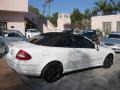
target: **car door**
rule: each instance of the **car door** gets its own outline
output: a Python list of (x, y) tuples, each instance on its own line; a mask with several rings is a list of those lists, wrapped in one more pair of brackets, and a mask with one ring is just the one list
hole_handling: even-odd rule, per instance
[(81, 37), (74, 37), (73, 40), (74, 38), (75, 46), (75, 57), (76, 63), (77, 61), (79, 65), (76, 66), (78, 67), (79, 66), (81, 68), (86, 68), (92, 66), (94, 66), (98, 64), (98, 60), (96, 59), (98, 59), (99, 51), (95, 48), (95, 44), (89, 40), (85, 38)]
[(0, 37), (0, 58), (2, 58), (4, 56), (6, 56), (4, 55), (8, 53), (8, 48), (4, 41), (2, 37)]
[(59, 56), (61, 56), (62, 61), (64, 68), (64, 72), (66, 72), (70, 71), (74, 69), (74, 65), (76, 64), (75, 59), (75, 55), (74, 57), (75, 53), (74, 55), (75, 51), (73, 44), (74, 46), (74, 44), (71, 39), (70, 37), (72, 36), (64, 36), (66, 37), (62, 37), (58, 42), (56, 45), (57, 49), (59, 52), (59, 53), (62, 52)]

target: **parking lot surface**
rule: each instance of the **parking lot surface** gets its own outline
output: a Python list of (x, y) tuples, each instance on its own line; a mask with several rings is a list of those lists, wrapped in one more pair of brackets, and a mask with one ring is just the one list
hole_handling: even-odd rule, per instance
[(56, 82), (52, 83), (48, 83), (38, 78), (30, 77), (28, 77), (18, 74), (9, 68), (9, 67), (5, 62), (5, 61), (1, 59), (0, 62), (0, 90), (33, 90), (119, 90), (120, 88), (120, 54), (118, 53), (115, 58), (116, 58), (114, 63), (112, 67), (108, 69), (104, 69), (101, 67), (95, 68), (79, 71), (80, 72), (65, 75), (62, 79)]

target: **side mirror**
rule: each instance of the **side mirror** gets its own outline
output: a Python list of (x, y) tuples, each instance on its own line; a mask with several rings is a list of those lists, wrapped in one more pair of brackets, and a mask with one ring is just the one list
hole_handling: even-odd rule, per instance
[(1, 37), (0, 40), (0, 58), (2, 58), (4, 56), (6, 56), (4, 55), (8, 53), (8, 47), (5, 43)]
[(95, 45), (96, 50), (99, 51), (100, 47), (99, 45)]

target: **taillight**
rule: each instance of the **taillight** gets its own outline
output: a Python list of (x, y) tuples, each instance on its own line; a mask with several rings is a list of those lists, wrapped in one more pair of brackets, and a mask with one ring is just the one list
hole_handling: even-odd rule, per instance
[(30, 60), (32, 58), (31, 55), (30, 55), (26, 52), (22, 50), (20, 50), (16, 56), (16, 59), (26, 61), (26, 60)]

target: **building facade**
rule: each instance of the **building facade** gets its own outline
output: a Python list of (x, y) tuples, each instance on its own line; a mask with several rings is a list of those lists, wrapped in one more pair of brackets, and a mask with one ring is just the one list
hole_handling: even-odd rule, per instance
[(70, 27), (68, 26), (72, 24), (71, 23), (70, 14), (66, 14), (62, 13), (63, 14), (58, 14), (57, 27), (57, 31), (61, 31), (66, 29), (66, 27), (64, 26)]
[[(41, 33), (54, 32), (56, 32), (56, 29), (52, 23), (47, 19), (35, 14), (35, 13), (29, 11), (25, 16), (26, 20), (26, 29), (34, 28), (38, 29)], [(32, 23), (31, 24), (31, 25), (28, 24)]]
[(100, 16), (96, 16), (91, 18), (91, 29), (95, 29), (100, 30), (103, 32), (107, 33), (114, 32), (120, 32), (120, 14), (116, 14), (118, 15), (112, 15)]
[(1, 0), (0, 3), (0, 30), (11, 29), (15, 30), (19, 30), (20, 31), (24, 34), (25, 30), (25, 15), (28, 11), (28, 0)]

